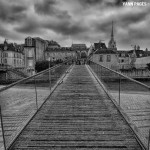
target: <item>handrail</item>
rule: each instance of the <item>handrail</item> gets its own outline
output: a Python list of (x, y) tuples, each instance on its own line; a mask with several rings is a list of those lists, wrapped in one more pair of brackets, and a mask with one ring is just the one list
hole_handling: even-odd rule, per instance
[(127, 79), (140, 85), (144, 87), (149, 89), (150, 91), (150, 86), (147, 85), (136, 80), (129, 77), (125, 75), (123, 75), (123, 74), (111, 69), (99, 64), (92, 61), (91, 62), (96, 64), (104, 68), (117, 74)]
[(139, 136), (135, 130), (132, 126), (130, 122), (129, 122), (125, 113), (124, 113), (122, 108), (121, 107), (120, 102), (119, 105), (115, 102), (113, 96), (110, 94), (105, 86), (98, 77), (94, 71), (91, 67), (88, 68), (94, 76), (95, 78), (103, 89), (107, 95), (113, 103), (114, 105), (117, 109), (126, 122), (129, 126), (131, 130), (132, 130), (134, 134), (136, 139), (142, 148), (144, 150), (146, 150), (146, 147), (145, 146), (140, 139)]
[(38, 73), (29, 77), (25, 78), (11, 84), (0, 89), (0, 92), (2, 92), (18, 84), (22, 82), (27, 81), (27, 80), (42, 74), (48, 72), (46, 71), (52, 70), (60, 66), (65, 63), (69, 62), (71, 60), (66, 60), (68, 61), (65, 61), (62, 63), (58, 65), (54, 66), (53, 67), (49, 69), (49, 68)]

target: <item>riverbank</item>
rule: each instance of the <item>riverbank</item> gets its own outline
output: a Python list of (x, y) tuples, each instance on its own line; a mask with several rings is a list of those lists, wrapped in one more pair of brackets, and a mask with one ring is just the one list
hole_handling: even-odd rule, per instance
[[(150, 96), (150, 92), (136, 92), (128, 91), (127, 93), (125, 92), (121, 92), (120, 97), (120, 103), (121, 107), (125, 112), (130, 119), (132, 123), (136, 125), (137, 129), (142, 135), (144, 137), (148, 138), (149, 135), (148, 135), (150, 127)], [(114, 91), (110, 91), (110, 92), (113, 97), (117, 102), (119, 101), (119, 97), (118, 92)]]

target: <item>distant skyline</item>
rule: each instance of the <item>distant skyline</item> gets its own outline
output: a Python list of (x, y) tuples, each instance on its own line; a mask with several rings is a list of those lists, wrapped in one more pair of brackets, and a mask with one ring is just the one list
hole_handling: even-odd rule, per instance
[[(118, 50), (123, 50), (132, 49), (131, 45), (140, 45), (141, 49), (145, 50), (147, 47), (150, 51), (150, 6), (137, 6), (131, 7), (127, 6), (123, 6), (121, 0), (0, 0), (0, 44), (7, 38), (9, 42), (24, 43), (25, 38), (29, 36), (34, 37), (40, 37), (47, 40), (54, 40), (58, 42), (61, 46), (69, 46), (73, 43), (84, 43), (90, 46), (90, 43), (98, 42), (100, 40), (104, 40), (107, 46), (110, 39), (111, 31), (111, 22), (114, 21), (114, 35), (117, 45)], [(142, 2), (149, 2), (149, 0), (142, 0)], [(141, 0), (134, 0), (134, 2), (138, 2)]]

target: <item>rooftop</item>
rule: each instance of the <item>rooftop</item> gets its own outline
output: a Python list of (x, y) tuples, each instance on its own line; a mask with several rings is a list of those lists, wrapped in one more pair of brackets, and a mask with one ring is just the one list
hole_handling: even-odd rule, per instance
[(47, 47), (45, 51), (50, 52), (68, 52), (66, 51), (70, 52), (73, 50), (69, 47), (61, 47), (55, 48)]
[(100, 50), (96, 50), (94, 54), (118, 54), (114, 51), (109, 49), (105, 50), (107, 49), (98, 49)]
[[(16, 52), (23, 53), (23, 45), (21, 45), (23, 44), (19, 45), (15, 43), (6, 43), (5, 41), (5, 44), (0, 44), (0, 49), (4, 51), (12, 51)], [(5, 48), (6, 46), (6, 50)]]
[(106, 51), (107, 48), (105, 44), (105, 43), (100, 42), (98, 43), (94, 43), (94, 46), (95, 50), (100, 49), (105, 49)]

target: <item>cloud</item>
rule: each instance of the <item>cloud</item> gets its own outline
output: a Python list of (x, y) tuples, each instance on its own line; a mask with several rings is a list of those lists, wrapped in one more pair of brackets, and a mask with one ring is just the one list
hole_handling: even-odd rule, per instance
[(17, 22), (24, 18), (25, 18), (25, 14), (24, 12), (28, 9), (26, 8), (28, 7), (17, 4), (11, 4), (6, 0), (7, 1), (1, 0), (0, 3), (0, 20), (11, 23), (13, 22)]
[(119, 22), (122, 22), (122, 26), (124, 24), (125, 26), (132, 23), (135, 23), (145, 20), (146, 18), (149, 14), (150, 9), (148, 8), (136, 8), (132, 9), (130, 8), (126, 8), (128, 9), (123, 9), (125, 10), (124, 12), (120, 12), (117, 19), (115, 19)]
[(18, 26), (14, 28), (17, 32), (22, 33), (30, 34), (35, 33), (39, 33), (40, 29), (40, 26), (38, 22), (34, 20), (29, 19), (28, 20), (27, 19), (25, 23), (24, 21), (23, 23), (18, 25)]
[(1, 43), (2, 41), (3, 43), (4, 39), (9, 39), (10, 40), (11, 39), (13, 41), (20, 41), (21, 38), (22, 40), (24, 36), (21, 34), (16, 33), (10, 26), (5, 26), (1, 24), (0, 25), (0, 36), (1, 38), (0, 39), (2, 39)]
[(83, 27), (77, 24), (69, 24), (64, 23), (60, 24), (50, 24), (46, 25), (46, 27), (53, 30), (58, 33), (60, 33), (64, 35), (75, 35), (83, 33), (85, 30), (86, 32), (86, 28)]
[(133, 39), (149, 39), (150, 37), (150, 29), (149, 31), (150, 17), (149, 20), (145, 21), (145, 20), (141, 22), (133, 24), (132, 23), (129, 27), (129, 31), (130, 35)]
[(38, 1), (38, 2), (34, 4), (35, 11), (40, 14), (51, 15), (55, 14), (56, 12), (55, 6), (56, 4), (56, 0), (40, 0), (42, 1)]
[(22, 1), (18, 0), (0, 0), (0, 33), (1, 37), (5, 37), (16, 40), (24, 41), (25, 36), (37, 36), (45, 38), (49, 37), (63, 44), (63, 38), (65, 41), (65, 46), (68, 40), (69, 45), (70, 43), (68, 37), (74, 41), (79, 42), (79, 41), (87, 43), (99, 41), (100, 39), (104, 39), (108, 42), (110, 38), (111, 28), (111, 23), (113, 19), (115, 27), (115, 38), (119, 47), (123, 46), (124, 47), (130, 44), (132, 41), (141, 39), (144, 43), (150, 38), (149, 33), (150, 13), (150, 7), (122, 7), (122, 0), (26, 0)]
[(83, 0), (81, 1), (79, 0), (80, 3), (84, 5), (93, 5), (100, 4), (104, 1), (102, 0)]
[(54, 16), (62, 19), (63, 18), (69, 18), (71, 17), (66, 10), (59, 10), (61, 9), (57, 8), (57, 5), (60, 3), (56, 0), (41, 0), (37, 2), (34, 4), (35, 13), (36, 12), (38, 14), (45, 15)]

